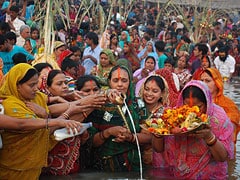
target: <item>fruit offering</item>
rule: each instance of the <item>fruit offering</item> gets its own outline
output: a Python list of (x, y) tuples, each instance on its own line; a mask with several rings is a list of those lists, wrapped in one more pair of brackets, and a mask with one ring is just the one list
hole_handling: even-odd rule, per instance
[(208, 116), (205, 114), (201, 113), (199, 107), (197, 106), (192, 106), (184, 105), (182, 106), (177, 108), (171, 109), (165, 109), (161, 117), (148, 119), (145, 121), (147, 130), (152, 133), (155, 133), (159, 135), (168, 135), (182, 133), (187, 132), (193, 130), (197, 128), (203, 124), (207, 124), (208, 122)]

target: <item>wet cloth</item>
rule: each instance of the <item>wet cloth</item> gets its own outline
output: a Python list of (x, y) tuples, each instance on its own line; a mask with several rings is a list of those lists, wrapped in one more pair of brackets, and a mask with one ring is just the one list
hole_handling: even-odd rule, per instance
[[(0, 179), (17, 179), (30, 179), (38, 179), (42, 168), (47, 165), (47, 156), (49, 148), (53, 146), (55, 142), (49, 138), (49, 129), (39, 129), (41, 130), (18, 131), (6, 130), (2, 133), (3, 143), (4, 148), (0, 150)], [(24, 101), (22, 101), (18, 92), (17, 88), (17, 84), (25, 75), (29, 69), (34, 68), (27, 63), (21, 63), (13, 67), (5, 77), (5, 81), (0, 89), (0, 98), (3, 99), (3, 103), (5, 110), (5, 114), (12, 117), (21, 118), (32, 118), (37, 120), (35, 121), (43, 121), (43, 119), (39, 119), (35, 113), (25, 105)], [(47, 98), (43, 93), (37, 92), (35, 98), (31, 101), (43, 107), (48, 111), (47, 103)]]
[[(227, 161), (221, 162), (215, 161), (213, 158), (209, 148), (206, 144), (203, 139), (197, 139), (193, 137), (185, 136), (170, 136), (164, 138), (165, 151), (162, 153), (164, 158), (155, 160), (161, 168), (162, 166), (171, 170), (172, 174), (175, 178), (188, 179), (227, 179), (228, 173)], [(233, 153), (234, 149), (232, 139), (233, 127), (226, 114), (222, 108), (212, 102), (211, 94), (207, 86), (202, 82), (193, 80), (188, 83), (185, 87), (186, 88), (189, 86), (196, 86), (200, 88), (204, 93), (207, 101), (207, 110), (206, 114), (210, 117), (210, 124), (212, 132), (213, 132), (218, 140), (222, 143), (226, 150), (230, 159), (234, 158), (233, 157)], [(178, 100), (177, 106), (183, 105), (183, 99), (181, 93)]]

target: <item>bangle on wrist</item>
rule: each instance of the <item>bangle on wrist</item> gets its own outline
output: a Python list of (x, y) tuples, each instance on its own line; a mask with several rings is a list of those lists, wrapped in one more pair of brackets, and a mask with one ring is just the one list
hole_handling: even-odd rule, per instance
[(134, 143), (135, 142), (137, 137), (136, 138), (137, 135), (136, 134), (132, 134), (133, 138), (132, 136), (131, 142)]
[(99, 132), (99, 136), (101, 140), (105, 141), (107, 139), (104, 135), (104, 129), (103, 131)]
[(87, 116), (86, 112), (82, 112), (84, 118), (87, 118)]
[(46, 129), (49, 129), (49, 118), (47, 118), (46, 121)]
[(70, 118), (68, 114), (67, 113), (63, 113), (62, 116), (66, 119), (68, 120)]
[(206, 144), (211, 147), (212, 146), (217, 142), (217, 139), (215, 135), (214, 135), (210, 138), (211, 139), (207, 141)]
[(153, 133), (154, 137), (158, 139), (163, 139), (165, 137), (157, 135)]

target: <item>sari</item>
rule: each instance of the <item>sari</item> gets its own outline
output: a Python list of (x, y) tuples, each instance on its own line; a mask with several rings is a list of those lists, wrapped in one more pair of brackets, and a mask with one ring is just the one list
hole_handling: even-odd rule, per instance
[[(146, 79), (146, 77), (142, 78), (141, 76), (142, 70), (145, 66), (145, 61), (147, 58), (144, 59), (144, 64), (143, 68), (141, 68), (137, 70), (133, 73), (133, 77), (135, 77), (139, 79), (140, 80), (136, 83), (135, 92), (135, 96), (139, 97), (137, 96), (139, 96), (139, 92), (140, 92), (142, 86)], [(158, 63), (157, 59), (159, 58), (156, 58), (150, 53), (148, 57), (153, 57), (153, 58), (155, 61), (155, 66), (153, 71), (152, 72), (149, 72), (149, 75), (153, 74), (153, 72), (154, 70), (155, 72), (158, 68)]]
[[(39, 130), (18, 131), (10, 130), (6, 130), (2, 133), (3, 143), (3, 149), (0, 150), (0, 179), (38, 179), (41, 172), (42, 167), (47, 166), (47, 160), (48, 150), (56, 143), (49, 138), (49, 129), (41, 129)], [(34, 68), (30, 65), (25, 63), (21, 63), (16, 65), (8, 72), (2, 85), (0, 89), (0, 98), (4, 99), (3, 101), (3, 105), (5, 109), (5, 114), (17, 118), (33, 118), (37, 121), (43, 120), (38, 117), (31, 109), (26, 106), (23, 100), (22, 101), (17, 89), (17, 84), (25, 75), (29, 69)], [(36, 92), (36, 97), (31, 101), (43, 107), (48, 111), (47, 103), (47, 97), (40, 92)]]
[[(102, 171), (122, 172), (123, 171), (139, 171), (140, 165), (139, 166), (140, 161), (138, 153), (137, 145), (135, 143), (127, 142), (127, 141), (119, 143), (114, 142), (114, 137), (110, 136), (102, 145), (96, 148), (92, 148), (93, 153), (88, 153), (89, 158), (87, 158), (90, 163), (89, 167)], [(93, 141), (93, 138), (95, 134), (113, 126), (124, 126), (125, 124), (123, 119), (118, 110), (116, 105), (112, 104), (107, 104), (99, 110), (95, 110), (87, 117), (86, 121), (90, 121), (93, 123), (93, 127), (88, 129), (90, 134), (90, 138), (89, 141)], [(140, 124), (140, 120), (146, 119), (146, 109), (143, 103), (138, 99), (134, 96), (134, 92), (132, 87), (132, 83), (130, 83), (128, 91), (126, 95), (126, 103), (132, 116), (135, 126), (137, 134), (141, 131)], [(129, 127), (131, 132), (133, 133), (133, 127), (128, 113), (125, 113), (125, 105), (122, 108), (126, 118)]]
[(175, 107), (176, 105), (179, 93), (174, 82), (174, 81), (173, 77), (172, 72), (165, 68), (161, 69), (159, 69), (155, 71), (155, 73), (163, 77), (167, 82), (169, 90), (169, 99), (170, 103), (169, 106), (171, 107)]
[(109, 49), (105, 49), (101, 51), (100, 55), (102, 54), (106, 54), (109, 60), (110, 66), (110, 67), (102, 69), (104, 68), (102, 66), (100, 62), (97, 66), (93, 67), (93, 68), (91, 72), (92, 75), (95, 75), (96, 78), (102, 87), (103, 89), (107, 89), (108, 87), (108, 82), (107, 80), (110, 70), (111, 72), (112, 66), (113, 68), (116, 64), (116, 60), (111, 50)]
[[(228, 175), (228, 166), (227, 161), (221, 162), (214, 160), (209, 148), (203, 139), (198, 139), (194, 137), (186, 136), (169, 136), (164, 138), (164, 150), (163, 154), (165, 155), (162, 164), (169, 169), (173, 177), (177, 178), (186, 179), (227, 179)], [(200, 81), (192, 80), (185, 86), (183, 90), (190, 86), (195, 86), (199, 88), (203, 91), (207, 101), (207, 109), (206, 114), (210, 117), (209, 122), (213, 133), (216, 137), (224, 146), (228, 154), (228, 158), (232, 159), (234, 154), (234, 149), (232, 139), (233, 128), (232, 124), (223, 109), (217, 105), (212, 102), (211, 94), (208, 88), (204, 83)], [(177, 107), (182, 106), (183, 104), (183, 98), (181, 93), (178, 99)]]
[(223, 108), (226, 113), (231, 121), (236, 127), (234, 130), (234, 143), (236, 143), (237, 139), (238, 132), (240, 131), (240, 114), (239, 110), (237, 106), (231, 99), (224, 95), (224, 85), (222, 77), (218, 70), (214, 68), (207, 68), (207, 69), (211, 74), (216, 86), (217, 86), (218, 90), (218, 91), (217, 95), (213, 98), (213, 102)]
[(126, 42), (130, 43), (131, 41), (130, 35), (129, 35), (128, 31), (122, 31), (126, 34), (127, 38), (126, 41), (121, 39), (120, 37), (119, 44), (119, 46), (122, 50), (124, 46), (125, 41)]

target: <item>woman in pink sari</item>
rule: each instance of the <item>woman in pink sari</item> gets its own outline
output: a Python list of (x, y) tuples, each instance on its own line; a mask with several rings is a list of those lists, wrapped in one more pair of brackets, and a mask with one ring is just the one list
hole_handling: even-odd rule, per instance
[(158, 152), (163, 152), (165, 160), (164, 168), (167, 168), (173, 177), (179, 179), (228, 179), (228, 171), (227, 158), (233, 158), (234, 147), (232, 141), (233, 127), (224, 110), (212, 102), (212, 98), (209, 90), (205, 84), (199, 81), (192, 80), (185, 86), (180, 95), (178, 101), (177, 106), (180, 106), (184, 104), (190, 104), (191, 101), (193, 105), (199, 106), (200, 112), (205, 113), (210, 117), (209, 124), (204, 129), (193, 132), (186, 135), (176, 136), (159, 137), (153, 136), (153, 148)]

